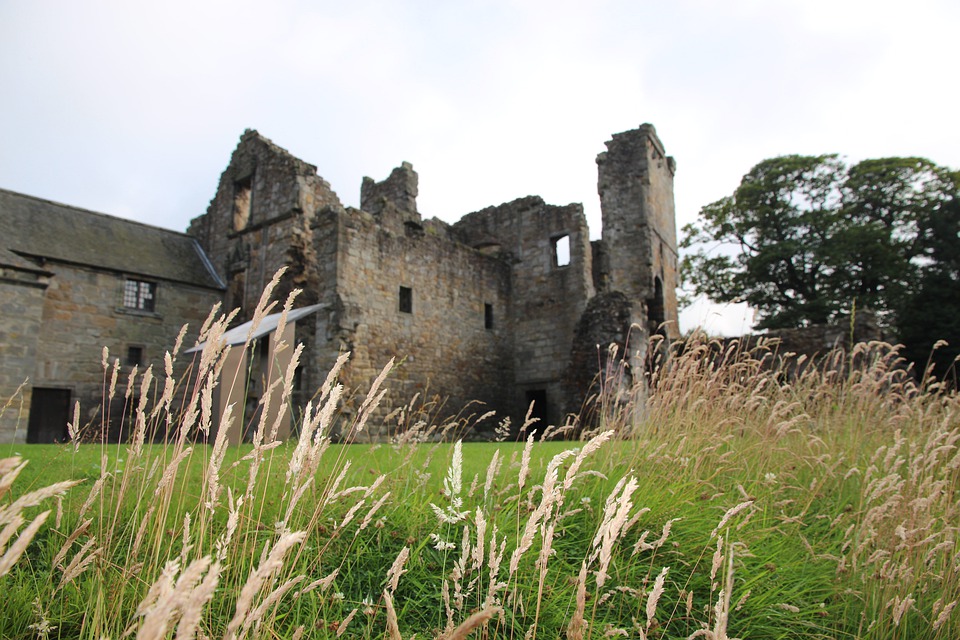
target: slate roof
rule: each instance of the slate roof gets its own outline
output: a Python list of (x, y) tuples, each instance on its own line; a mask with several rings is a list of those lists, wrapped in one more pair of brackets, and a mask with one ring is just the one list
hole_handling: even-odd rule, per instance
[(216, 289), (225, 288), (196, 240), (185, 234), (82, 209), (6, 190), (0, 188), (0, 258), (15, 256), (43, 259)]

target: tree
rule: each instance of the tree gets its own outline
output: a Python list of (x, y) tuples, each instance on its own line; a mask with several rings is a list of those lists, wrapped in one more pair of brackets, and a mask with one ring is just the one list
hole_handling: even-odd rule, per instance
[(684, 257), (681, 276), (696, 292), (719, 302), (745, 301), (759, 311), (761, 328), (797, 327), (840, 320), (854, 308), (871, 308), (888, 328), (913, 291), (921, 273), (931, 233), (925, 229), (957, 195), (957, 175), (921, 158), (891, 158), (863, 161), (849, 168), (837, 155), (793, 156), (768, 159), (753, 167), (732, 195), (702, 208), (700, 222), (684, 226), (683, 249), (695, 249)]
[(746, 301), (760, 312), (762, 327), (796, 326), (826, 321), (833, 311), (824, 293), (826, 244), (835, 226), (842, 165), (835, 155), (813, 157), (788, 156), (762, 161), (747, 174), (734, 194), (701, 209), (701, 225), (686, 225), (681, 247), (688, 249), (696, 244), (719, 243), (721, 247), (712, 246), (687, 255), (682, 264), (683, 277), (696, 291), (718, 302)]
[[(922, 370), (929, 358), (934, 374), (940, 379), (948, 378), (956, 388), (958, 381), (956, 362), (960, 354), (960, 198), (954, 198), (921, 218), (919, 233), (921, 264), (919, 277), (915, 286), (897, 311), (898, 338), (904, 345), (904, 354)], [(960, 177), (954, 176), (959, 184)]]

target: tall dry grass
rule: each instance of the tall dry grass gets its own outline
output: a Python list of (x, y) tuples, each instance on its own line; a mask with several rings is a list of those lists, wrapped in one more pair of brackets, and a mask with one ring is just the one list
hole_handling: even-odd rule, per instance
[[(71, 481), (24, 493), (0, 509), (0, 583), (9, 600), (2, 633), (8, 637), (276, 638), (390, 637), (593, 638), (873, 637), (950, 638), (960, 635), (957, 489), (960, 464), (958, 398), (928, 377), (916, 383), (890, 347), (873, 343), (811, 363), (696, 338), (653, 371), (648, 392), (613, 383), (599, 399), (603, 423), (581, 443), (541, 442), (550, 429), (527, 416), (522, 443), (463, 445), (463, 430), (498, 418), (485, 414), (437, 422), (418, 397), (386, 418), (398, 433), (392, 443), (364, 448), (365, 469), (349, 459), (351, 449), (330, 444), (345, 391), (337, 378), (349, 355), (339, 360), (307, 408), (292, 442), (278, 442), (276, 424), (260, 418), (249, 447), (232, 451), (213, 421), (213, 391), (244, 372), (226, 371), (222, 336), (232, 318), (215, 310), (199, 332), (206, 345), (187, 377), (175, 379), (180, 341), (165, 359), (162, 372), (134, 371), (117, 398), (118, 364), (103, 354), (105, 403), (125, 402), (132, 436), (125, 446), (100, 445), (98, 473), (81, 487)], [(348, 439), (362, 437), (374, 415), (389, 364), (371, 386), (356, 418), (341, 430)], [(283, 378), (264, 382), (290, 399), (299, 346), (280, 345), (295, 355)], [(0, 462), (0, 498), (10, 493), (22, 462)], [(276, 308), (270, 297), (275, 278), (256, 309), (255, 322)], [(148, 435), (158, 430), (171, 435), (164, 446), (150, 446)], [(39, 503), (57, 503), (55, 522), (49, 523), (50, 509), (30, 516)], [(79, 408), (69, 431), (82, 439)]]
[[(775, 343), (745, 350), (737, 343), (719, 343), (696, 336), (685, 344), (683, 354), (668, 361), (653, 374), (654, 391), (646, 401), (646, 419), (619, 427), (654, 453), (648, 455), (680, 484), (697, 480), (718, 495), (732, 495), (748, 517), (765, 518), (771, 525), (755, 543), (770, 546), (769, 536), (796, 536), (806, 549), (805, 561), (830, 567), (834, 575), (825, 599), (818, 603), (783, 603), (785, 610), (815, 604), (826, 634), (842, 632), (860, 637), (955, 637), (960, 629), (952, 612), (960, 595), (958, 533), (960, 529), (960, 448), (960, 398), (926, 372), (917, 376), (892, 346), (880, 343), (857, 344), (848, 352), (836, 350), (813, 360), (777, 352)], [(752, 536), (745, 536), (738, 543), (749, 552)]]

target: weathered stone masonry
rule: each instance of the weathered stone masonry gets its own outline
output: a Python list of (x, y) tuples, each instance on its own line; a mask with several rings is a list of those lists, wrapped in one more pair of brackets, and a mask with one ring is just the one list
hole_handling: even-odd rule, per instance
[[(152, 364), (158, 377), (163, 375), (163, 354), (172, 347), (184, 323), (191, 326), (185, 342), (189, 345), (213, 304), (223, 298), (223, 288), (195, 239), (181, 234), (0, 189), (0, 407), (25, 380), (29, 380), (21, 396), (0, 417), (0, 441), (65, 441), (67, 421), (72, 418), (74, 402), (80, 401), (82, 422), (99, 425), (105, 412), (112, 428), (102, 435), (114, 439), (124, 436), (121, 432), (126, 378), (135, 364), (142, 370)], [(121, 365), (116, 401), (105, 408), (102, 347), (108, 347), (111, 363), (119, 357)]]
[[(446, 399), (436, 418), (462, 412), (478, 415), (492, 409), (518, 426), (531, 402), (542, 424), (560, 424), (590, 396), (608, 344), (617, 343), (627, 383), (643, 381), (648, 336), (658, 331), (670, 338), (677, 337), (677, 256), (673, 196), (674, 161), (668, 157), (651, 124), (613, 136), (597, 159), (603, 228), (601, 239), (592, 242), (581, 204), (552, 205), (533, 195), (467, 214), (454, 224), (423, 218), (417, 207), (418, 177), (411, 164), (403, 163), (384, 180), (363, 179), (359, 209), (346, 207), (316, 169), (250, 129), (243, 133), (205, 214), (194, 219), (185, 235), (0, 190), (0, 400), (6, 400), (28, 376), (31, 381), (17, 406), (0, 417), (0, 439), (62, 439), (68, 411), (77, 398), (86, 409), (95, 410), (102, 398), (101, 346), (127, 361), (158, 364), (184, 322), (196, 329), (214, 301), (239, 310), (237, 323), (249, 320), (265, 285), (279, 268), (286, 267), (276, 296), (302, 289), (296, 306), (311, 308), (296, 324), (296, 340), (304, 344), (293, 411), (306, 405), (342, 351), (353, 353), (341, 382), (362, 394), (391, 357), (397, 364), (387, 383), (390, 392), (368, 428), (371, 437), (388, 437), (399, 427), (381, 419), (416, 396)], [(258, 387), (251, 382), (240, 405), (256, 408)], [(348, 420), (362, 398), (347, 398), (342, 411)]]
[[(33, 374), (42, 319), (43, 301), (49, 279), (53, 274), (32, 264), (9, 251), (0, 248), (0, 299), (3, 313), (0, 325), (0, 407), (10, 400), (11, 404), (0, 416), (0, 443), (25, 439), (32, 396), (32, 386), (29, 381)], [(20, 397), (13, 397), (18, 388), (22, 389)]]
[[(673, 197), (674, 164), (649, 124), (614, 136), (598, 159), (604, 236), (592, 244), (581, 204), (554, 206), (532, 196), (471, 213), (451, 225), (436, 219), (424, 220), (417, 208), (418, 176), (406, 161), (383, 182), (363, 179), (360, 209), (345, 207), (315, 169), (251, 130), (244, 133), (206, 214), (194, 220), (190, 228), (228, 284), (227, 304), (251, 312), (263, 283), (281, 266), (289, 268), (280, 291), (304, 288), (303, 302), (325, 305), (297, 334), (308, 343), (301, 375), (303, 394), (315, 388), (343, 350), (351, 351), (352, 359), (343, 381), (362, 390), (391, 357), (399, 363), (389, 382), (392, 391), (382, 409), (383, 415), (417, 393), (444, 396), (451, 414), (473, 401), (481, 403), (473, 413), (489, 407), (518, 421), (532, 400), (541, 420), (557, 425), (587, 397), (596, 368), (598, 341), (619, 343), (621, 353), (631, 354), (630, 376), (642, 378), (647, 337), (656, 330), (672, 338), (677, 335), (677, 260)], [(373, 425), (374, 435), (387, 435), (392, 425)]]

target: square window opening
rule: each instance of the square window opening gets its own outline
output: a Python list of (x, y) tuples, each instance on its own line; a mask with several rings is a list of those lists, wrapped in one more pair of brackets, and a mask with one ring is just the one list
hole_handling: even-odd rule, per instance
[(131, 279), (127, 279), (124, 283), (123, 298), (123, 306), (126, 308), (150, 312), (154, 312), (155, 308), (157, 284), (152, 282)]
[(494, 316), (493, 305), (489, 303), (484, 303), (484, 325), (485, 329), (490, 330), (494, 329)]
[(562, 267), (570, 265), (570, 246), (569, 235), (562, 235), (551, 238), (552, 249), (553, 265), (557, 267)]
[(139, 366), (144, 364), (144, 347), (140, 345), (129, 345), (127, 348), (126, 360), (125, 364), (128, 366)]
[(399, 311), (403, 313), (412, 313), (412, 288), (403, 286), (399, 286)]

